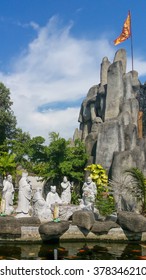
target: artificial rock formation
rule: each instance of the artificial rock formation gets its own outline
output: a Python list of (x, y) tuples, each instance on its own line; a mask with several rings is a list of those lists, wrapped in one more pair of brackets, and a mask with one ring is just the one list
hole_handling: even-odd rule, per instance
[(80, 127), (78, 132), (77, 129), (73, 138), (80, 137), (85, 143), (87, 152), (89, 156), (88, 164), (96, 163), (102, 165), (107, 171), (110, 177), (119, 179), (125, 170), (126, 169), (132, 167), (139, 167), (144, 173), (145, 169), (146, 144), (145, 140), (146, 130), (146, 85), (141, 84), (138, 78), (138, 73), (135, 71), (126, 72), (126, 52), (123, 48), (116, 52), (113, 63), (110, 63), (107, 57), (103, 58), (101, 65), (100, 83), (90, 88), (88, 93), (81, 106), (79, 117)]
[(138, 233), (139, 232), (145, 232), (146, 230), (146, 217), (142, 216), (142, 215), (130, 212), (122, 211), (118, 213), (118, 218), (117, 222), (124, 230), (128, 230), (132, 232)]
[(79, 210), (75, 212), (74, 212), (72, 217), (72, 221), (74, 225), (76, 225), (81, 228), (86, 228), (84, 229), (90, 230), (95, 222), (95, 218), (93, 212), (91, 211), (83, 210)]
[(54, 240), (60, 239), (58, 238), (69, 229), (69, 222), (67, 221), (61, 221), (63, 222), (56, 223), (52, 222), (48, 222), (41, 224), (39, 228), (39, 232), (43, 241)]

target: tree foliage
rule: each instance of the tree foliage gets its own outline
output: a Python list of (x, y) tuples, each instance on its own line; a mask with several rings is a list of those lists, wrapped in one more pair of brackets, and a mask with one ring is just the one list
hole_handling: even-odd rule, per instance
[(22, 162), (26, 161), (27, 156), (28, 158), (29, 146), (31, 138), (29, 134), (29, 133), (22, 132), (22, 131), (19, 127), (17, 130), (16, 128), (15, 137), (13, 139), (5, 141), (5, 145), (6, 143), (8, 150), (9, 148), (9, 152), (14, 153), (16, 155), (16, 159), (17, 163), (22, 164), (24, 163)]
[(8, 174), (13, 174), (11, 175), (15, 174), (16, 168), (15, 155), (13, 154), (9, 154), (6, 152), (1, 152), (0, 155), (0, 173), (3, 177), (3, 179), (5, 175), (6, 176)]
[(10, 96), (10, 92), (9, 89), (6, 88), (3, 83), (0, 83), (0, 145), (4, 145), (3, 144), (6, 139), (11, 139), (14, 137), (16, 126), (16, 118), (11, 108), (11, 107), (13, 103), (11, 100)]
[(41, 177), (46, 180), (48, 179), (52, 181), (54, 183), (59, 185), (62, 180), (63, 176), (66, 175), (70, 181), (75, 181), (73, 182), (79, 183), (83, 181), (84, 175), (84, 171), (83, 171), (87, 161), (88, 156), (87, 155), (85, 151), (85, 147), (83, 143), (79, 140), (76, 140), (73, 146), (69, 143), (71, 142), (66, 140), (65, 139), (60, 137), (58, 133), (53, 132), (49, 134), (50, 138), (50, 144), (44, 148), (44, 156), (38, 163), (34, 165), (33, 170), (33, 171)]

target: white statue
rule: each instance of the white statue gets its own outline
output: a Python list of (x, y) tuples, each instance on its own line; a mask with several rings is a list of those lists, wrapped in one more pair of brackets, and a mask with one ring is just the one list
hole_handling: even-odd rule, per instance
[(50, 191), (47, 195), (46, 200), (47, 204), (49, 207), (50, 209), (51, 207), (51, 205), (56, 204), (54, 203), (61, 204), (62, 204), (62, 200), (61, 199), (56, 191), (56, 186), (51, 186), (50, 189)]
[(5, 177), (3, 184), (2, 197), (2, 202), (3, 202), (1, 206), (2, 210), (1, 208), (2, 213), (6, 214), (7, 215), (13, 214), (12, 213), (14, 209), (13, 206), (14, 192), (14, 188), (12, 182), (12, 176), (10, 175), (8, 175), (6, 179)]
[(23, 173), (21, 178), (19, 182), (19, 186), (18, 201), (18, 206), (16, 210), (17, 216), (15, 217), (28, 217), (30, 216), (29, 213), (31, 207), (30, 206), (31, 197), (32, 193), (32, 188), (29, 180), (28, 179), (28, 173)]
[(71, 185), (66, 176), (63, 177), (63, 183), (62, 181), (61, 186), (63, 190), (61, 195), (61, 199), (63, 204), (70, 204), (71, 202)]
[(52, 212), (47, 204), (47, 203), (43, 197), (42, 198), (42, 193), (40, 188), (37, 188), (36, 192), (35, 192), (32, 200), (33, 206), (33, 216), (37, 217), (42, 221), (40, 222), (51, 221), (53, 220), (53, 217)]
[(86, 179), (88, 180), (83, 184), (82, 191), (83, 191), (82, 195), (81, 208), (94, 211), (94, 206), (95, 200), (97, 193), (97, 188), (95, 183), (93, 182), (91, 177), (90, 176)]

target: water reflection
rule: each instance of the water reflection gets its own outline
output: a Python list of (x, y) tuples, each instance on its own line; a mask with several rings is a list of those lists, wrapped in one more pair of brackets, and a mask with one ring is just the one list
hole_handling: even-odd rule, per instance
[(21, 259), (21, 248), (13, 245), (5, 244), (1, 245), (0, 243), (0, 258), (1, 260), (5, 259), (10, 260)]
[(111, 243), (95, 243), (91, 242), (87, 243), (62, 243), (54, 244), (50, 243), (36, 244), (25, 243), (21, 244), (15, 242), (15, 243), (4, 244), (0, 244), (0, 259), (7, 260), (22, 260), (29, 259), (33, 260), (37, 259), (44, 260), (54, 260), (54, 256), (55, 257), (60, 260), (64, 259), (89, 260), (142, 260), (146, 259), (146, 243), (141, 244), (129, 243), (131, 244)]

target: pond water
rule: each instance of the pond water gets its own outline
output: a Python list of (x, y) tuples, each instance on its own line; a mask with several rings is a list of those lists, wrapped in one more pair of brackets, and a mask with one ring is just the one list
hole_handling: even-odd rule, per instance
[(104, 242), (99, 243), (87, 242), (86, 244), (82, 242), (70, 243), (62, 242), (64, 243), (56, 244), (46, 243), (40, 244), (20, 243), (15, 242), (11, 243), (0, 243), (0, 260), (54, 260), (54, 258), (61, 260), (61, 259), (80, 260), (139, 260), (146, 260), (146, 243), (139, 244), (131, 243), (127, 244), (119, 243), (102, 243)]

